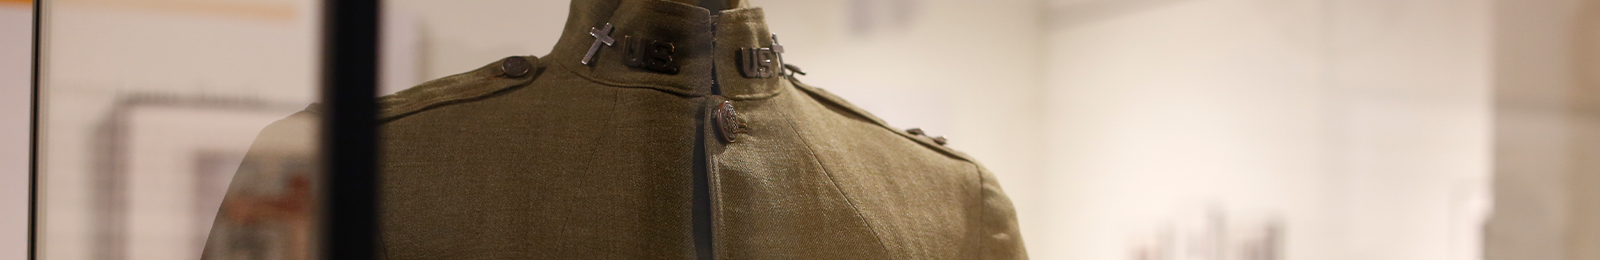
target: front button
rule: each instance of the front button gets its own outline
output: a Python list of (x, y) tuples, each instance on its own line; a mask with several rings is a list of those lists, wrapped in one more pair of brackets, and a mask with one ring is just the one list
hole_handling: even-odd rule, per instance
[(723, 141), (729, 143), (736, 142), (739, 134), (748, 132), (748, 128), (740, 119), (731, 101), (723, 101), (715, 111), (713, 117)]
[(527, 74), (531, 69), (531, 64), (524, 58), (512, 56), (504, 59), (500, 67), (502, 74), (511, 77), (520, 77)]

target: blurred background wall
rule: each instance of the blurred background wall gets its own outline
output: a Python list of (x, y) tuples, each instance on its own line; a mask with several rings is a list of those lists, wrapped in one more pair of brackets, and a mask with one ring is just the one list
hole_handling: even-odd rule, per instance
[[(810, 73), (800, 80), (829, 89), (901, 128), (919, 127), (950, 138), (951, 146), (974, 155), (998, 175), (1017, 208), (1029, 254), (1035, 259), (1206, 259), (1210, 260), (1327, 259), (1600, 259), (1600, 198), (1597, 158), (1600, 9), (1592, 0), (748, 0), (766, 11), (769, 25), (788, 49), (784, 59)], [(155, 95), (179, 99), (225, 99), (294, 106), (314, 100), (314, 0), (58, 0), (52, 60), (49, 70), (46, 201), (45, 259), (141, 259), (193, 255), (185, 244), (165, 245), (171, 252), (100, 252), (144, 236), (95, 219), (107, 199), (99, 185), (105, 159), (98, 136), (122, 101)], [(385, 6), (382, 92), (391, 93), (429, 79), (467, 71), (507, 56), (547, 54), (564, 24), (569, 2), (562, 0), (387, 0)], [(185, 217), (167, 224), (186, 230), (205, 217)], [(247, 138), (232, 138), (210, 150), (249, 144)], [(0, 239), (0, 259), (18, 256)], [(172, 196), (171, 204), (205, 199)]]
[(24, 259), (27, 245), (28, 191), (28, 168), (30, 92), (32, 29), (32, 12), (31, 1), (0, 1), (0, 259)]
[[(1249, 226), (1280, 227), (1281, 259), (1478, 259), (1478, 233), (1489, 206), (1491, 38), (1489, 1), (1338, 1), (1177, 0), (1171, 1), (1052, 1), (1048, 95), (1049, 163), (1042, 184), (1052, 187), (1041, 205), (1031, 205), (1052, 221), (1028, 223), (1030, 246), (1048, 244), (1034, 255), (1049, 259), (1129, 259), (1138, 254), (1181, 254), (1175, 259), (1215, 259), (1219, 250), (1226, 260), (1249, 252)], [(1206, 225), (1186, 228), (1184, 208), (1202, 208)], [(1151, 251), (1129, 243), (1143, 232), (1158, 237)], [(1164, 244), (1203, 250), (1163, 250)], [(1196, 240), (1182, 234), (1214, 237)]]

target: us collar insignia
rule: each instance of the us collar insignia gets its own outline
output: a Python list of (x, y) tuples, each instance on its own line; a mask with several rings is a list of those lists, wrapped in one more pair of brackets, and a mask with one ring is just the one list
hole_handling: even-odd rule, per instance
[(764, 48), (740, 48), (737, 53), (736, 57), (741, 75), (748, 78), (766, 78), (781, 74), (782, 66), (781, 55), (784, 51), (783, 46), (778, 43), (777, 35), (772, 34), (772, 46)]

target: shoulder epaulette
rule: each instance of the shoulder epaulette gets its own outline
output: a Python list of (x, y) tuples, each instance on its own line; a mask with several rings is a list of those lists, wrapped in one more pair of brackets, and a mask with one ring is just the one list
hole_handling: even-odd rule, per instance
[(955, 150), (948, 147), (928, 136), (917, 134), (913, 134), (904, 130), (898, 129), (891, 126), (881, 119), (837, 96), (825, 90), (805, 84), (791, 78), (790, 82), (798, 88), (817, 99), (824, 102), (828, 105), (836, 106), (852, 113), (857, 116), (908, 139), (912, 140), (927, 147), (965, 161), (976, 163), (977, 162), (964, 153)]
[(429, 81), (399, 92), (378, 98), (379, 111), (378, 118), (379, 122), (386, 122), (429, 109), (479, 98), (530, 82), (539, 74), (538, 58), (534, 56), (511, 56), (475, 70)]

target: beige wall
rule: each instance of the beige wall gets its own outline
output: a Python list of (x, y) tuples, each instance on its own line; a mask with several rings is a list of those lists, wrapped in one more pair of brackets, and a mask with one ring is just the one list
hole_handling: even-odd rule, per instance
[(1250, 219), (1278, 219), (1285, 227), (1286, 259), (1474, 259), (1474, 223), (1485, 205), (1489, 149), (1489, 6), (1487, 1), (1332, 1), (1176, 0), (1172, 1), (1054, 1), (1048, 41), (1048, 137), (1046, 218), (1055, 221), (1030, 225), (1029, 249), (1039, 259), (1131, 259), (1136, 240), (1189, 218), (1186, 208), (1216, 208), (1234, 225), (1260, 225)]
[(414, 28), (414, 32), (395, 32), (415, 34), (416, 48), (412, 50), (420, 53), (417, 69), (421, 77), (411, 78), (412, 84), (395, 84), (406, 87), (427, 80), (465, 72), (512, 55), (544, 55), (552, 49), (565, 23), (569, 1), (522, 1), (488, 0), (435, 1), (425, 0), (389, 0), (384, 2), (384, 14), (395, 23)]
[(32, 13), (30, 4), (22, 3), (0, 2), (0, 260), (25, 260), (28, 223), (28, 161), (30, 113)]

